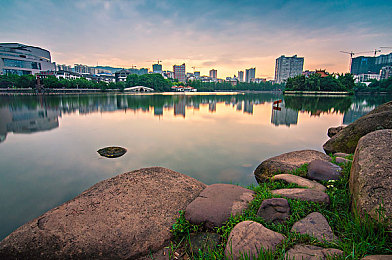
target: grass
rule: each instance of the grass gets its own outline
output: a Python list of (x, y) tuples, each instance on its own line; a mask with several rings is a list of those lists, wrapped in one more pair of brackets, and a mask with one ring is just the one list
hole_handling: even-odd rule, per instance
[[(342, 250), (345, 254), (338, 259), (360, 259), (366, 255), (381, 254), (392, 254), (392, 242), (386, 228), (386, 224), (380, 223), (373, 220), (366, 216), (362, 219), (356, 214), (352, 212), (350, 207), (351, 203), (349, 189), (348, 185), (351, 163), (341, 164), (342, 170), (342, 178), (336, 181), (322, 182), (327, 188), (326, 192), (330, 198), (330, 205), (319, 204), (312, 202), (288, 199), (289, 204), (291, 208), (291, 216), (285, 223), (279, 224), (267, 223), (262, 218), (257, 216), (257, 212), (263, 200), (275, 197), (280, 197), (271, 194), (271, 190), (285, 188), (294, 188), (298, 186), (294, 184), (287, 184), (281, 181), (263, 183), (257, 186), (253, 185), (248, 188), (256, 192), (255, 198), (250, 204), (249, 208), (240, 215), (236, 216), (231, 216), (225, 224), (221, 227), (217, 228), (213, 231), (221, 235), (221, 241), (217, 246), (191, 255), (187, 253), (191, 259), (226, 259), (224, 252), (229, 234), (236, 224), (246, 220), (254, 221), (262, 224), (267, 228), (285, 235), (286, 239), (277, 248), (274, 252), (260, 252), (258, 259), (285, 259), (286, 252), (296, 244), (305, 244), (331, 248), (336, 248)], [(319, 212), (326, 217), (335, 235), (340, 239), (331, 243), (325, 242), (321, 242), (310, 236), (290, 232), (292, 225), (309, 214), (316, 211)], [(194, 225), (189, 223), (184, 216), (184, 212), (181, 212), (179, 217), (173, 227), (174, 242), (173, 248), (189, 247), (189, 238), (191, 233), (207, 231), (202, 225)], [(307, 164), (291, 173), (297, 175), (302, 176), (306, 175), (307, 169)], [(243, 259), (255, 259), (252, 257), (244, 254)]]

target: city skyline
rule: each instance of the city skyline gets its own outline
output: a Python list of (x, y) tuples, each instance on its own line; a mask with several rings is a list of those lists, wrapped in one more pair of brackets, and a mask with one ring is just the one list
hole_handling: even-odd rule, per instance
[(189, 72), (193, 66), (203, 75), (207, 75), (212, 68), (216, 69), (221, 78), (230, 77), (247, 68), (256, 67), (256, 78), (274, 79), (275, 59), (282, 55), (291, 56), (296, 54), (305, 58), (304, 70), (325, 69), (332, 72), (347, 72), (349, 68), (350, 56), (339, 51), (369, 51), (367, 55), (371, 56), (371, 51), (381, 46), (391, 46), (392, 33), (391, 7), (387, 1), (367, 1), (355, 2), (349, 1), (329, 3), (318, 1), (276, 1), (272, 3), (261, 1), (224, 2), (210, 1), (185, 2), (181, 1), (102, 1), (98, 0), (80, 1), (15, 1), (3, 0), (0, 9), (0, 42), (18, 42), (51, 50), (52, 60), (59, 64), (85, 64), (91, 66), (98, 65), (129, 68), (136, 64), (138, 68), (148, 67), (151, 71), (151, 65), (158, 59), (162, 61), (163, 70), (170, 70), (174, 64), (186, 64)]

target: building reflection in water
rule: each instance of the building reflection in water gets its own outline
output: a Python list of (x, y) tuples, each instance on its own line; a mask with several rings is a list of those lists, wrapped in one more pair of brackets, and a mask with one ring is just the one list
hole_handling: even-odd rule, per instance
[(343, 114), (343, 124), (349, 124), (370, 111), (380, 104), (390, 100), (385, 97), (379, 100), (374, 97), (349, 98), (307, 97), (284, 97), (278, 94), (261, 94), (239, 95), (122, 95), (118, 94), (100, 95), (80, 95), (38, 96), (24, 97), (18, 96), (0, 97), (0, 142), (4, 142), (8, 132), (19, 133), (31, 133), (50, 130), (59, 127), (59, 117), (63, 114), (75, 113), (84, 114), (124, 110), (125, 114), (128, 110), (146, 113), (152, 109), (155, 117), (162, 118), (166, 112), (186, 119), (186, 109), (200, 110), (200, 105), (208, 106), (209, 113), (219, 113), (219, 105), (230, 107), (235, 111), (253, 115), (255, 107), (261, 104), (270, 103), (276, 100), (285, 99), (279, 105), (279, 109), (272, 109), (271, 124), (276, 126), (285, 125), (289, 127), (298, 124), (298, 110), (302, 113), (308, 112), (312, 115), (319, 115), (323, 113), (338, 113)]
[(288, 108), (285, 107), (283, 102), (279, 106), (273, 105), (272, 109), (271, 118), (271, 123), (275, 125), (275, 126), (284, 125), (290, 127), (290, 125), (297, 125), (298, 119), (298, 111)]
[(25, 134), (51, 130), (59, 127), (58, 117), (61, 116), (61, 112), (59, 110), (42, 108), (32, 109), (25, 107), (18, 108), (6, 107), (2, 107), (0, 110), (0, 142), (4, 141), (6, 137), (9, 132)]

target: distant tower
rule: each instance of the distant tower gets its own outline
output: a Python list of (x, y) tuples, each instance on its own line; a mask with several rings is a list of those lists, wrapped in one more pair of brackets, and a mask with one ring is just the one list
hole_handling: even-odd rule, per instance
[(296, 76), (302, 74), (303, 69), (304, 59), (303, 57), (297, 57), (297, 55), (295, 55), (291, 57), (285, 57), (283, 54), (282, 56), (276, 59), (275, 74), (275, 81), (276, 83), (280, 83), (284, 82), (289, 78), (295, 77)]
[(243, 82), (244, 80), (244, 71), (238, 71), (238, 78), (240, 82)]
[(217, 79), (217, 70), (213, 69), (209, 71), (209, 74), (212, 79)]
[(153, 71), (153, 73), (160, 73), (158, 74), (162, 73), (162, 65), (160, 64), (154, 64), (152, 65)]
[(181, 65), (174, 65), (173, 68), (174, 75), (174, 79), (178, 79), (180, 83), (181, 82), (186, 83), (185, 67), (185, 63)]
[(249, 83), (253, 80), (251, 79), (255, 79), (255, 68), (249, 68), (251, 69), (246, 69), (245, 81), (248, 83)]

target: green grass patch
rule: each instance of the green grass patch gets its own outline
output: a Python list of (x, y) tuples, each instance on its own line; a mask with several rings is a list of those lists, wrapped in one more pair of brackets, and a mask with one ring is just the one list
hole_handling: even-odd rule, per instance
[[(246, 187), (256, 192), (254, 200), (250, 203), (249, 208), (240, 215), (230, 217), (226, 223), (221, 227), (211, 230), (221, 235), (221, 243), (214, 248), (208, 250), (200, 251), (197, 254), (186, 252), (191, 259), (226, 259), (224, 252), (229, 235), (235, 225), (243, 221), (250, 220), (263, 224), (267, 228), (285, 235), (286, 239), (277, 248), (275, 252), (260, 252), (258, 259), (284, 259), (286, 252), (296, 244), (305, 244), (336, 248), (341, 250), (345, 253), (340, 259), (360, 259), (366, 255), (379, 254), (392, 254), (392, 241), (387, 232), (385, 224), (381, 224), (367, 217), (361, 219), (351, 211), (351, 203), (349, 189), (349, 176), (351, 167), (351, 163), (346, 164), (340, 164), (343, 170), (341, 179), (336, 181), (322, 182), (327, 188), (326, 192), (330, 198), (330, 205), (319, 204), (312, 202), (288, 199), (289, 204), (291, 208), (291, 216), (285, 223), (279, 224), (275, 224), (266, 222), (261, 217), (257, 216), (257, 212), (263, 200), (280, 196), (272, 195), (271, 190), (286, 188), (297, 188), (298, 186), (294, 184), (288, 184), (282, 181), (266, 182), (259, 185), (253, 185)], [(315, 211), (319, 212), (325, 216), (335, 234), (340, 239), (332, 243), (325, 242), (321, 242), (310, 236), (290, 232), (294, 223)], [(172, 231), (174, 236), (173, 247), (177, 248), (189, 246), (189, 237), (191, 233), (206, 231), (202, 225), (194, 225), (189, 223), (184, 216), (184, 212), (180, 212), (180, 215), (173, 227)], [(304, 165), (291, 173), (300, 176), (305, 176), (307, 171), (307, 165)], [(253, 259), (253, 257), (248, 255), (244, 255), (243, 259)]]

